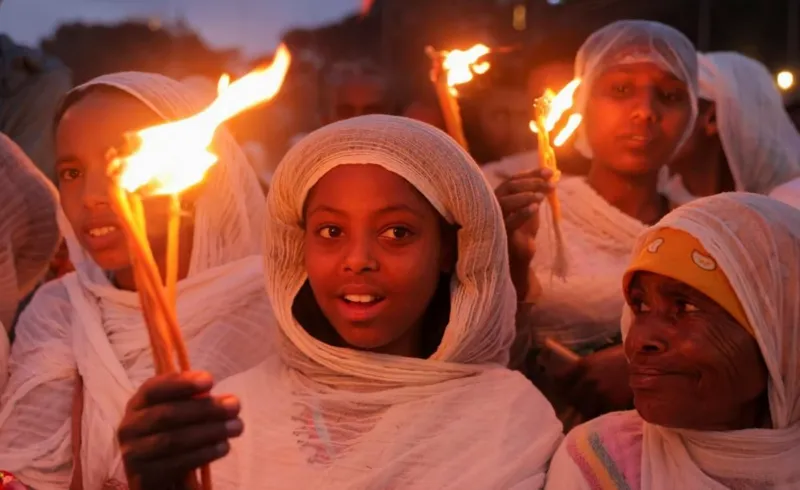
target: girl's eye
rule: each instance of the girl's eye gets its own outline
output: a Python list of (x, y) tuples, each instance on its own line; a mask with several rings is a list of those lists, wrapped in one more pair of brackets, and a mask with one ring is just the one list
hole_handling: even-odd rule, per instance
[(661, 97), (664, 101), (671, 103), (676, 103), (683, 102), (684, 98), (685, 98), (683, 92), (676, 90), (668, 91), (662, 92)]
[(623, 84), (616, 84), (612, 86), (611, 90), (613, 94), (618, 95), (625, 95), (629, 93), (631, 88), (627, 85)]
[(340, 227), (329, 225), (331, 226), (325, 226), (319, 229), (318, 232), (319, 235), (324, 238), (334, 239), (339, 237), (342, 235), (342, 231)]
[(67, 168), (60, 171), (58, 175), (60, 181), (71, 181), (77, 179), (81, 174), (79, 170), (74, 168)]
[(384, 237), (396, 240), (401, 240), (410, 237), (412, 233), (410, 230), (404, 227), (397, 226), (389, 228), (380, 235)]

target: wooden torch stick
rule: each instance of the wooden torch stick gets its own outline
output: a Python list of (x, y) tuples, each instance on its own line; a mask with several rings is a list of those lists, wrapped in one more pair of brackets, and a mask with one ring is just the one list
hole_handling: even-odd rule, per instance
[(447, 75), (443, 67), (443, 54), (430, 46), (426, 48), (426, 52), (432, 61), (431, 80), (434, 85), (437, 97), (443, 116), (447, 132), (459, 145), (467, 151), (469, 151), (468, 144), (463, 131), (463, 125), (460, 110), (457, 99), (453, 95), (447, 82)]
[(177, 283), (179, 271), (179, 254), (181, 214), (180, 199), (176, 193), (170, 196), (170, 207), (169, 212), (166, 267), (166, 286), (168, 299), (173, 306), (177, 307)]
[[(534, 122), (537, 128), (538, 152), (540, 167), (549, 169), (554, 172), (552, 182), (557, 182), (560, 178), (560, 172), (557, 166), (556, 156), (551, 144), (546, 124), (546, 120), (551, 108), (552, 94), (547, 90), (544, 95), (535, 101), (534, 108)], [(555, 188), (547, 197), (551, 208), (553, 226), (556, 244), (556, 251), (553, 266), (553, 273), (560, 278), (566, 277), (568, 269), (566, 254), (565, 243), (561, 227), (561, 206)]]
[[(135, 194), (126, 194), (121, 188), (114, 186), (111, 193), (113, 205), (128, 236), (129, 246), (135, 273), (144, 315), (151, 341), (156, 369), (159, 374), (176, 371), (171, 352), (173, 347), (176, 352), (181, 370), (190, 370), (190, 365), (187, 350), (178, 325), (173, 304), (167, 300), (156, 264), (149, 246), (145, 231), (145, 220), (141, 198)], [(201, 470), (203, 490), (212, 490), (210, 468), (204, 466)], [(196, 473), (187, 475), (191, 488), (198, 488)]]

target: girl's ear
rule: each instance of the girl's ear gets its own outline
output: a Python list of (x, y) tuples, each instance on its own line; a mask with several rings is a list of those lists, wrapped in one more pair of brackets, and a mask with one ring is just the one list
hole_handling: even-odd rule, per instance
[(443, 223), (442, 227), (441, 258), (440, 271), (446, 274), (452, 274), (456, 265), (458, 253), (457, 235), (458, 227)]
[(714, 136), (718, 134), (718, 127), (716, 111), (716, 104), (712, 104), (707, 111), (703, 114), (703, 121), (702, 121), (706, 136)]

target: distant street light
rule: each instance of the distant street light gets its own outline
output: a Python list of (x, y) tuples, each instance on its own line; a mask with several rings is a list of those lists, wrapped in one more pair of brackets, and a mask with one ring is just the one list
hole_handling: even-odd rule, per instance
[(795, 82), (795, 78), (794, 74), (790, 71), (782, 71), (777, 74), (776, 80), (778, 85), (781, 90), (788, 91), (794, 86)]

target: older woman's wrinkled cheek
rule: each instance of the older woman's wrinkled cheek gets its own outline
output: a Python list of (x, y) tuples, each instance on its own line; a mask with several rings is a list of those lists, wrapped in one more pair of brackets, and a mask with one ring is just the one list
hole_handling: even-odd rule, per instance
[(728, 315), (718, 315), (714, 318), (706, 318), (708, 328), (702, 331), (702, 336), (699, 341), (711, 359), (709, 371), (713, 368), (717, 378), (732, 392), (731, 397), (737, 402), (749, 401), (759, 396), (766, 388), (767, 371), (757, 342), (753, 336)]

